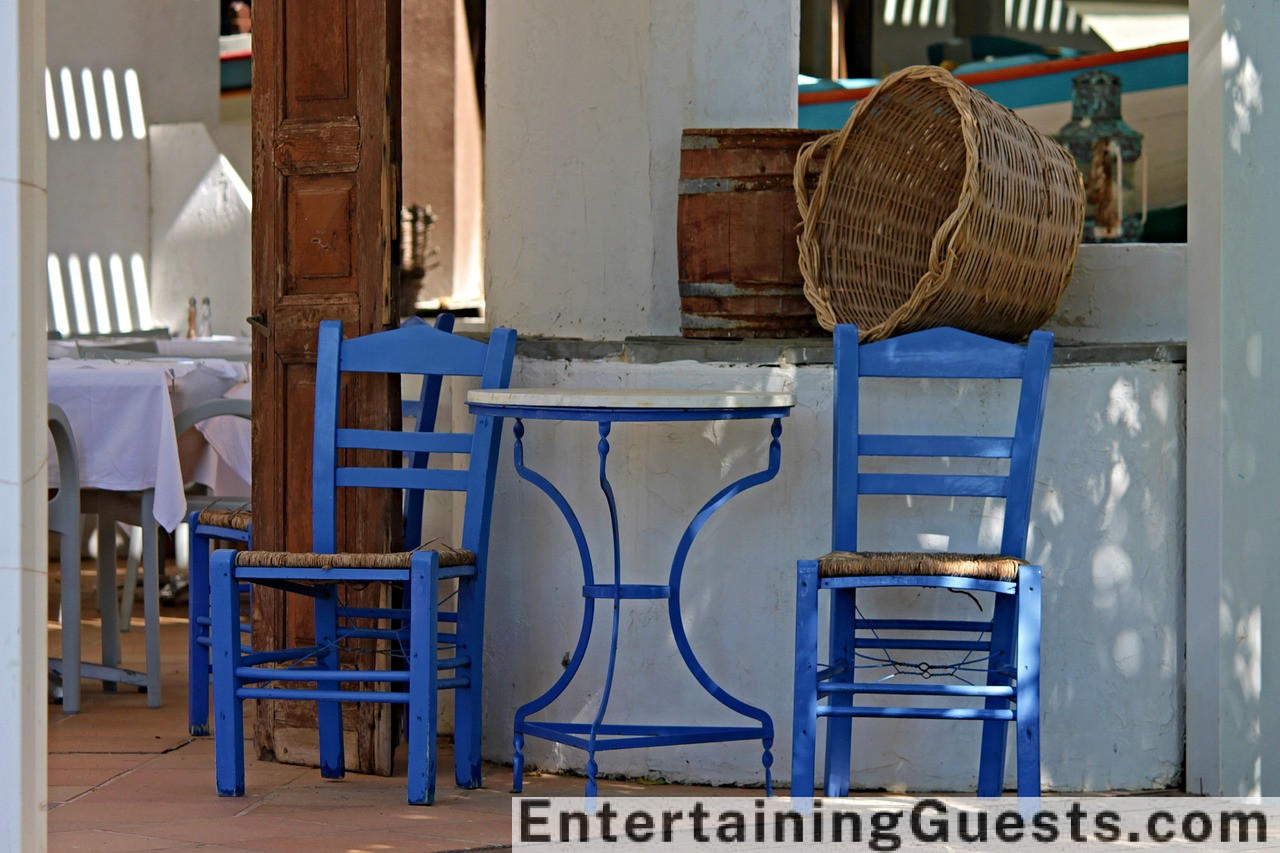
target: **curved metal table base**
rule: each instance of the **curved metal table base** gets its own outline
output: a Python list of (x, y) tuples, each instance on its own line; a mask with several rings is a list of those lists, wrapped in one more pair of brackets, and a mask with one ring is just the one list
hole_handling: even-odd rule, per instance
[[(680, 589), (686, 560), (697, 535), (713, 514), (741, 492), (774, 479), (780, 468), (781, 418), (788, 414), (790, 406), (726, 409), (609, 409), (495, 406), (490, 413), (485, 405), (470, 404), (475, 413), (501, 414), (514, 418), (514, 458), (517, 474), (543, 492), (561, 512), (574, 538), (582, 566), (584, 607), (578, 641), (564, 672), (545, 693), (517, 709), (514, 725), (513, 791), (522, 791), (525, 736), (532, 736), (582, 749), (586, 752), (586, 797), (597, 796), (597, 751), (660, 746), (754, 740), (762, 740), (766, 793), (771, 796), (774, 728), (768, 713), (739, 699), (716, 683), (698, 660), (688, 640), (681, 611)], [(667, 585), (622, 583), (618, 511), (607, 471), (611, 425), (619, 421), (691, 421), (772, 417), (767, 467), (727, 486), (705, 503), (684, 530), (672, 562)], [(702, 726), (609, 724), (604, 721), (615, 676), (621, 601), (667, 599), (670, 626), (682, 661), (705, 691), (727, 708), (754, 721), (745, 725)], [(547, 478), (524, 464), (524, 417), (595, 421), (598, 429), (599, 485), (608, 506), (612, 535), (613, 577), (610, 583), (598, 583), (582, 525), (566, 498)], [(533, 721), (528, 719), (558, 698), (576, 676), (587, 651), (596, 605), (600, 600), (613, 602), (608, 666), (599, 706), (591, 723)]]

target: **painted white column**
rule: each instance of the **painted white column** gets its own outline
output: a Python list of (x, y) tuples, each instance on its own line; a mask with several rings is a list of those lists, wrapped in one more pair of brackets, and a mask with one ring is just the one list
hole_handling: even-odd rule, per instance
[(0, 540), (0, 708), (0, 804), (0, 849), (20, 853), (46, 850), (47, 774), (47, 528), (45, 338), (46, 271), (46, 189), (44, 99), (45, 31), (44, 0), (0, 0), (0, 401)]
[(486, 308), (491, 323), (512, 325), (523, 333), (600, 339), (679, 332), (676, 254), (676, 212), (681, 131), (687, 127), (794, 127), (799, 18), (798, 2), (727, 2), (720, 0), (634, 0), (624, 3), (584, 3), (577, 0), (490, 0), (488, 7), (485, 158)]
[(1189, 155), (1187, 565), (1187, 789), (1193, 793), (1280, 796), (1280, 719), (1275, 712), (1280, 684), (1280, 575), (1275, 566), (1280, 547), (1280, 392), (1280, 283), (1280, 241), (1275, 240), (1275, 223), (1280, 215), (1280, 173), (1271, 167), (1280, 138), (1280, 64), (1273, 49), (1280, 32), (1280, 5), (1242, 0), (1191, 2)]

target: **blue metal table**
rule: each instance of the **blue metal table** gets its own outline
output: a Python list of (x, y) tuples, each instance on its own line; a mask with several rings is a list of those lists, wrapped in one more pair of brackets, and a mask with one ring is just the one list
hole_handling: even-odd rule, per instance
[[(795, 399), (790, 393), (737, 391), (550, 389), (471, 391), (466, 399), (473, 414), (514, 418), (514, 462), (518, 475), (544, 492), (562, 513), (575, 540), (583, 570), (583, 616), (577, 645), (563, 674), (545, 693), (517, 709), (514, 724), (514, 792), (522, 791), (524, 737), (528, 735), (582, 749), (587, 753), (587, 797), (596, 796), (596, 751), (761, 739), (767, 791), (771, 793), (773, 723), (768, 713), (733, 696), (710, 677), (691, 649), (682, 620), (680, 591), (684, 566), (693, 541), (709, 518), (724, 504), (743, 491), (774, 479), (780, 467), (781, 419), (789, 414)], [(732, 419), (773, 419), (766, 467), (721, 489), (697, 513), (685, 529), (677, 547), (666, 584), (626, 584), (622, 582), (618, 513), (607, 471), (610, 433), (613, 423), (705, 421)], [(667, 599), (670, 625), (681, 659), (703, 689), (723, 705), (754, 722), (746, 724), (713, 726), (605, 724), (604, 720), (615, 673), (621, 601)], [(610, 583), (597, 583), (583, 527), (563, 494), (548, 479), (524, 465), (523, 439), (526, 419), (596, 422), (598, 429), (599, 484), (608, 506), (612, 532), (613, 577)], [(576, 675), (587, 650), (597, 601), (613, 602), (612, 627), (605, 683), (599, 707), (591, 723), (539, 721), (527, 719), (557, 699)]]

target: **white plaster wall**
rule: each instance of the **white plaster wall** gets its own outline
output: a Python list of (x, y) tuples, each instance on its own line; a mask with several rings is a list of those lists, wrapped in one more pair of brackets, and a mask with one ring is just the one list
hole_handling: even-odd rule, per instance
[(1270, 47), (1280, 35), (1280, 7), (1269, 3), (1210, 0), (1192, 5), (1189, 159), (1197, 166), (1189, 175), (1190, 283), (1188, 469), (1188, 679), (1188, 776), (1195, 790), (1231, 796), (1275, 796), (1280, 793), (1280, 731), (1274, 712), (1280, 676), (1280, 626), (1274, 602), (1280, 601), (1280, 582), (1273, 564), (1280, 537), (1274, 508), (1280, 465), (1274, 439), (1280, 430), (1280, 402), (1274, 389), (1279, 363), (1280, 296), (1274, 287), (1280, 247), (1269, 224), (1276, 220), (1277, 177), (1268, 169), (1280, 131), (1280, 118), (1272, 107), (1279, 94), (1280, 68)]
[(251, 192), (235, 168), (220, 151), (204, 124), (154, 126), (149, 134), (151, 170), (150, 195), (153, 295), (153, 313), (157, 321), (181, 334), (186, 330), (189, 297), (210, 298), (213, 334), (248, 335), (245, 318), (251, 311)]
[(1219, 614), (1223, 570), (1222, 552), (1225, 530), (1223, 511), (1223, 374), (1221, 350), (1223, 345), (1223, 253), (1229, 250), (1229, 236), (1223, 229), (1225, 201), (1222, 184), (1226, 148), (1223, 131), (1213, 120), (1224, 121), (1227, 107), (1222, 81), (1223, 3), (1203, 3), (1190, 7), (1192, 36), (1189, 46), (1189, 114), (1199, 119), (1189, 121), (1188, 157), (1205, 165), (1189, 174), (1188, 234), (1190, 253), (1188, 289), (1188, 363), (1195, 366), (1188, 376), (1187, 527), (1187, 776), (1194, 789), (1212, 795), (1226, 793), (1236, 786), (1224, 784), (1221, 760), (1222, 723), (1221, 710), (1223, 647), (1228, 641), (1227, 627)]
[[(1175, 364), (1064, 366), (1053, 371), (1047, 427), (1041, 453), (1030, 554), (1045, 565), (1044, 689), (1044, 781), (1048, 789), (1093, 791), (1159, 787), (1178, 782), (1182, 757), (1182, 543), (1174, 533), (1182, 522), (1183, 373)], [(829, 542), (832, 368), (520, 360), (513, 381), (516, 386), (791, 388), (799, 405), (784, 423), (782, 472), (775, 481), (742, 494), (710, 521), (693, 549), (685, 575), (686, 628), (705, 668), (728, 691), (769, 711), (775, 723), (775, 777), (789, 779), (795, 560), (824, 553)], [(508, 424), (499, 473), (492, 544), (486, 655), (486, 757), (508, 762), (515, 707), (540, 695), (562, 672), (562, 658), (574, 648), (581, 614), (581, 574), (570, 534), (551, 503), (513, 472)], [(715, 424), (614, 426), (609, 469), (621, 512), (624, 582), (664, 583), (677, 538), (690, 517), (720, 486), (763, 467), (768, 438), (766, 421)], [(623, 607), (618, 674), (607, 720), (624, 724), (735, 722), (680, 668), (662, 602), (628, 602)], [(976, 777), (978, 729), (957, 723), (857, 721), (856, 784), (914, 791), (971, 789)], [(596, 482), (595, 425), (526, 422), (526, 464), (550, 477), (582, 516), (599, 576), (612, 572), (607, 515)], [(724, 783), (761, 783), (758, 742), (601, 753), (600, 772)], [(597, 605), (593, 646), (578, 677), (542, 719), (591, 721), (603, 687), (610, 609)], [(917, 529), (950, 537), (949, 546), (990, 545), (991, 523), (982, 512), (932, 506)], [(525, 745), (531, 763), (549, 769), (583, 769), (584, 753), (530, 738)], [(871, 510), (863, 534), (914, 547), (916, 539), (892, 541), (901, 508)], [(926, 417), (955, 420), (955, 401), (990, 388), (944, 387)], [(900, 406), (872, 396), (867, 411), (886, 418)]]
[[(113, 259), (118, 259), (118, 269), (126, 271), (124, 288), (130, 293), (129, 304), (150, 304), (150, 260), (148, 151), (146, 137), (136, 138), (126, 129), (123, 139), (69, 139), (64, 132), (61, 138), (49, 140), (48, 251), (61, 276), (50, 280), (50, 287), (62, 286), (69, 316), (67, 330), (74, 332), (107, 331), (124, 328), (115, 313), (99, 318), (92, 289), (91, 264), (110, 271)], [(65, 128), (65, 99), (59, 94), (56, 105)], [(142, 325), (150, 325), (145, 316), (130, 317), (128, 328), (135, 328), (134, 318)], [(62, 326), (55, 309), (50, 327)], [(89, 313), (76, 308), (78, 295)]]
[(206, 125), (218, 149), (227, 159), (246, 185), (250, 184), (252, 170), (251, 125), (246, 122), (222, 122), (215, 125)]
[(1045, 328), (1055, 333), (1060, 343), (1122, 343), (1187, 341), (1187, 244), (1136, 244), (1081, 244), (1072, 278), (1064, 291), (1056, 312)]
[(730, 3), (719, 0), (647, 0), (623, 4), (586, 4), (560, 0), (536, 4), (496, 0), (489, 5), (486, 51), (489, 61), (486, 94), (486, 282), (487, 317), (527, 333), (605, 339), (640, 334), (677, 334), (679, 329), (675, 230), (680, 134), (688, 126), (795, 126), (795, 73), (798, 66), (798, 2)]
[(0, 716), (5, 720), (0, 732), (0, 850), (16, 853), (41, 853), (46, 849), (47, 793), (47, 521), (45, 348), (43, 343), (46, 182), (45, 131), (42, 113), (45, 11), (40, 0), (0, 0), (0, 394), (6, 402), (0, 417), (0, 619), (6, 627), (0, 636)]

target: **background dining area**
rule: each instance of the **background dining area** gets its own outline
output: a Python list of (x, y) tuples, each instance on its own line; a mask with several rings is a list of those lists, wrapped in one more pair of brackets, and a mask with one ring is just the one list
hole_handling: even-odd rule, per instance
[[(50, 598), (61, 628), (60, 654), (51, 662), (51, 693), (66, 715), (80, 711), (81, 678), (102, 682), (110, 690), (124, 683), (145, 690), (150, 708), (162, 705), (159, 597), (162, 587), (171, 600), (186, 590), (187, 559), (184, 521), (190, 501), (201, 506), (220, 498), (239, 505), (249, 501), (251, 473), (249, 413), (248, 340), (230, 338), (171, 338), (156, 336), (50, 338), (47, 371), (51, 429), (49, 467), (52, 525), (59, 531), (59, 594)], [(88, 659), (82, 651), (80, 559), (90, 555), (96, 557), (90, 596), (99, 615), (101, 654)], [(145, 660), (138, 671), (122, 667), (119, 635), (132, 630), (137, 593), (142, 595), (141, 633), (145, 636)]]

